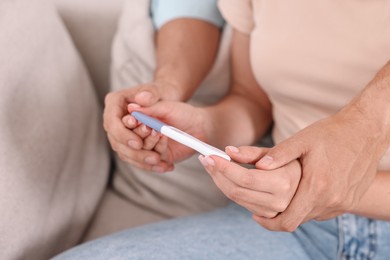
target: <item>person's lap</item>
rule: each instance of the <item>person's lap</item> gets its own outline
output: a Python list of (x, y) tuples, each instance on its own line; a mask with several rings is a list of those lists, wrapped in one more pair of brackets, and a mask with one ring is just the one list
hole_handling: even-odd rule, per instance
[(132, 229), (109, 236), (84, 244), (58, 256), (57, 259), (260, 259), (317, 259), (337, 259), (338, 242), (338, 227), (335, 219), (323, 222), (309, 222), (303, 225), (294, 233), (273, 232), (265, 230), (251, 219), (251, 213), (234, 204), (222, 209), (195, 216), (176, 219)]

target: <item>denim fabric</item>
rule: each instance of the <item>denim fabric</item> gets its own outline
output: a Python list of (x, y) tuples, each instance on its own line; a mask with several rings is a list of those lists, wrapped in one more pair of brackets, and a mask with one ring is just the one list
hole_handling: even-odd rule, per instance
[(249, 212), (234, 204), (226, 208), (208, 213), (190, 217), (176, 219), (129, 230), (87, 243), (56, 257), (55, 259), (304, 259), (335, 259), (337, 255), (338, 243), (338, 232), (336, 220), (321, 222), (312, 221), (303, 225), (295, 233), (273, 232), (267, 231), (253, 221)]
[(346, 214), (339, 217), (339, 232), (341, 244), (339, 259), (354, 259), (358, 260), (373, 259), (390, 259), (390, 222), (375, 220), (350, 214)]
[(264, 229), (253, 221), (249, 212), (235, 204), (233, 204), (225, 208), (208, 213), (190, 217), (181, 218), (132, 229), (84, 244), (54, 258), (58, 260), (69, 259), (297, 259), (301, 260), (310, 259), (354, 259), (358, 260), (369, 259), (390, 259), (390, 222), (378, 221), (347, 214), (327, 221), (311, 221), (301, 225), (294, 233), (272, 232)]
[(224, 20), (221, 15), (217, 7), (217, 0), (151, 0), (151, 10), (153, 22), (156, 28), (160, 28), (162, 26), (166, 23), (174, 19), (179, 18), (193, 18), (198, 19), (212, 23), (218, 27), (222, 27)]

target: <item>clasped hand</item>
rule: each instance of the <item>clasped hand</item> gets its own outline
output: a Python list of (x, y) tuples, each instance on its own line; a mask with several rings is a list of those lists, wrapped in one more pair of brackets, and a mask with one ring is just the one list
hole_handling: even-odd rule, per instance
[[(249, 147), (250, 146), (236, 148), (230, 146), (225, 149), (228, 154), (235, 162), (230, 162), (217, 156), (199, 156), (199, 159), (215, 183), (224, 194), (229, 198), (250, 211), (256, 216), (267, 218), (273, 218), (282, 212), (286, 210), (297, 189), (301, 175), (301, 168), (299, 162), (295, 160), (278, 169), (266, 171), (256, 168), (256, 162), (260, 160), (268, 150), (267, 148)], [(248, 169), (238, 164), (246, 164), (253, 165), (255, 168)]]

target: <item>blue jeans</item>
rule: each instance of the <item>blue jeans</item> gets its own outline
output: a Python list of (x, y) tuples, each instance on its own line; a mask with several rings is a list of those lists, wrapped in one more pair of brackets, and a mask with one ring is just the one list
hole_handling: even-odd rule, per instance
[(195, 216), (180, 218), (132, 229), (99, 239), (76, 247), (56, 257), (57, 260), (64, 259), (374, 259), (390, 259), (390, 222), (378, 221), (347, 214), (331, 220), (321, 222), (313, 221), (303, 224), (294, 233), (272, 232), (264, 229), (253, 221), (250, 213), (236, 204), (232, 204), (226, 208)]

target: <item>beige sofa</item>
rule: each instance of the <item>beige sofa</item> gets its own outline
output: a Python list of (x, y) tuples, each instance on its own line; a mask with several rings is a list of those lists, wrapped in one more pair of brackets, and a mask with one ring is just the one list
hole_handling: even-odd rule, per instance
[(0, 4), (0, 133), (0, 259), (45, 259), (80, 242), (97, 207), (107, 183), (110, 166), (110, 154), (101, 122), (102, 108), (97, 97), (101, 100), (108, 87), (110, 45), (114, 34), (122, 0), (99, 1), (57, 0), (2, 0)]

